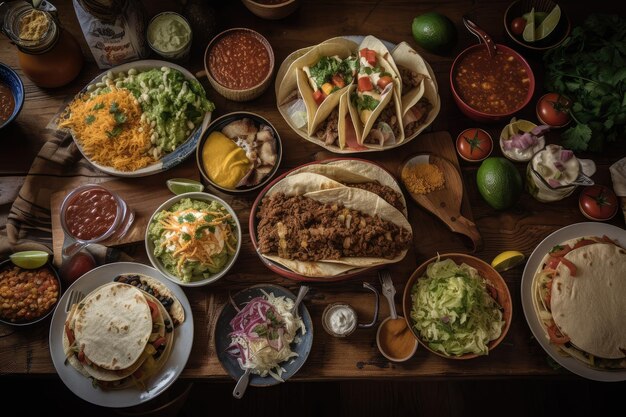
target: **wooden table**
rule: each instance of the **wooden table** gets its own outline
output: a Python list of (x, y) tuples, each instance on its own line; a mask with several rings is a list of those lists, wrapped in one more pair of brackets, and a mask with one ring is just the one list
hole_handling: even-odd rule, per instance
[[(503, 274), (513, 298), (513, 321), (507, 337), (489, 356), (468, 361), (444, 360), (420, 348), (413, 359), (403, 364), (389, 363), (378, 351), (375, 344), (375, 329), (358, 331), (346, 340), (332, 338), (323, 331), (320, 319), (324, 306), (336, 301), (346, 301), (353, 305), (364, 320), (371, 316), (371, 294), (361, 289), (363, 280), (380, 286), (374, 272), (346, 282), (313, 285), (306, 302), (313, 317), (315, 330), (314, 347), (306, 363), (293, 380), (381, 379), (418, 379), (428, 377), (449, 377), (572, 376), (555, 371), (548, 365), (546, 353), (533, 338), (524, 318), (520, 300), (521, 267)], [(478, 124), (462, 116), (454, 104), (449, 89), (448, 77), (453, 56), (476, 40), (462, 27), (461, 16), (467, 13), (499, 42), (507, 42), (501, 18), (510, 0), (427, 2), (392, 1), (312, 1), (305, 1), (292, 17), (283, 21), (264, 21), (250, 14), (239, 1), (225, 2), (218, 10), (219, 28), (250, 27), (263, 33), (272, 44), (278, 63), (294, 50), (334, 36), (346, 34), (372, 34), (392, 42), (408, 41), (415, 47), (410, 30), (412, 17), (433, 9), (447, 14), (459, 28), (459, 40), (453, 55), (446, 57), (423, 53), (437, 75), (442, 103), (441, 112), (431, 127), (433, 131), (448, 131), (453, 138), (463, 129)], [(525, 193), (513, 209), (498, 212), (489, 207), (478, 194), (475, 179), (477, 164), (461, 163), (463, 178), (475, 220), (484, 240), (484, 248), (476, 255), (489, 262), (503, 250), (520, 250), (528, 256), (544, 237), (563, 226), (585, 220), (577, 206), (577, 194), (557, 203), (541, 204)], [(228, 294), (256, 283), (273, 283), (297, 290), (297, 284), (270, 272), (255, 255), (245, 226), (243, 251), (236, 265), (224, 279), (211, 286), (185, 290), (193, 309), (195, 336), (193, 347), (183, 378), (228, 380), (216, 357), (212, 335), (218, 313)], [(0, 204), (7, 209), (31, 163), (46, 138), (43, 129), (62, 104), (100, 71), (90, 62), (75, 81), (63, 88), (46, 90), (36, 87), (24, 76), (27, 100), (17, 122), (1, 132), (3, 149), (0, 153)], [(0, 343), (0, 374), (41, 376), (55, 373), (48, 349), (48, 321), (40, 325), (17, 329), (4, 328)], [(397, 305), (401, 306), (400, 295), (408, 278), (417, 265), (439, 252), (468, 252), (464, 242), (436, 219), (410, 203), (409, 214), (418, 242), (403, 261), (390, 268), (398, 292)], [(210, 98), (216, 105), (216, 116), (242, 109), (259, 113), (272, 121), (282, 136), (285, 150), (281, 171), (316, 159), (322, 149), (299, 138), (287, 125), (277, 111), (272, 88), (258, 99), (247, 103), (230, 102), (217, 95), (203, 79)], [(129, 181), (140, 194), (144, 184), (162, 183), (166, 178), (182, 176), (197, 178), (194, 159), (162, 175)], [(57, 3), (62, 24), (79, 39), (83, 40), (70, 0)], [(592, 156), (598, 165), (597, 182), (610, 185), (608, 167), (623, 151)], [(20, 72), (14, 47), (3, 37), (0, 41), (0, 60)], [(576, 25), (589, 13), (590, 2), (568, 3), (563, 6)], [(246, 224), (253, 197), (227, 197), (237, 208), (242, 223)], [(538, 80), (534, 102), (543, 93), (541, 58), (527, 54)], [(602, 0), (592, 3), (594, 10), (616, 13), (621, 11), (619, 3)], [(202, 50), (197, 47), (186, 67), (193, 72), (202, 70)], [(173, 6), (165, 1), (145, 2), (150, 15)], [(503, 124), (481, 126), (497, 138)], [(404, 158), (402, 147), (385, 153), (386, 157)], [(533, 106), (529, 105), (519, 116), (534, 120)], [(610, 223), (623, 227), (625, 222), (620, 215)], [(389, 314), (384, 301), (381, 305), (381, 319)], [(369, 154), (375, 161), (382, 156)], [(550, 141), (559, 137), (552, 133)]]

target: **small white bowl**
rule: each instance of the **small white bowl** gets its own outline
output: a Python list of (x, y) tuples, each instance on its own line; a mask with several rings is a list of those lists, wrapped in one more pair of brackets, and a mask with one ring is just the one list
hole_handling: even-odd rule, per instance
[[(145, 238), (145, 245), (147, 254), (151, 264), (173, 282), (181, 286), (194, 287), (203, 286), (215, 282), (227, 274), (236, 261), (241, 250), (242, 235), (241, 226), (236, 213), (224, 200), (214, 195), (202, 192), (191, 192), (174, 196), (166, 201), (157, 208), (150, 218), (146, 227)], [(166, 210), (184, 198), (189, 198), (193, 200), (197, 200), (204, 201), (209, 203), (215, 201), (219, 203), (230, 213), (236, 224), (237, 230), (237, 246), (234, 254), (221, 271), (206, 278), (195, 280), (188, 282), (184, 282), (177, 276), (172, 274), (166, 269), (158, 258), (153, 254), (154, 250), (154, 245), (149, 236), (149, 227), (157, 213)]]

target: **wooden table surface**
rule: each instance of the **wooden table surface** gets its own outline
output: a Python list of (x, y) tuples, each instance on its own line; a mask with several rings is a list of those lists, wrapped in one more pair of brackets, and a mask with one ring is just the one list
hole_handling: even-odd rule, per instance
[[(482, 125), (463, 117), (453, 102), (449, 89), (449, 70), (455, 54), (476, 41), (462, 26), (461, 17), (467, 13), (499, 42), (508, 43), (501, 19), (510, 0), (472, 1), (311, 1), (305, 1), (294, 15), (284, 21), (265, 21), (254, 16), (238, 1), (225, 2), (218, 10), (218, 29), (249, 27), (263, 33), (271, 42), (278, 64), (292, 51), (338, 35), (371, 34), (395, 43), (405, 40), (415, 47), (411, 34), (411, 22), (414, 16), (432, 10), (443, 12), (454, 21), (459, 32), (458, 44), (451, 56), (441, 57), (417, 49), (432, 66), (437, 76), (442, 104), (440, 113), (432, 126), (432, 131), (448, 131), (453, 138), (466, 127), (481, 126), (497, 138), (504, 124)], [(323, 330), (320, 317), (325, 306), (336, 301), (345, 301), (353, 305), (364, 321), (372, 316), (372, 294), (361, 289), (363, 280), (380, 287), (375, 272), (344, 282), (313, 285), (306, 301), (313, 318), (315, 333), (313, 349), (304, 367), (295, 375), (294, 380), (362, 379), (418, 379), (428, 377), (489, 377), (574, 375), (553, 370), (548, 363), (546, 354), (532, 335), (524, 318), (520, 298), (522, 267), (503, 273), (513, 299), (513, 319), (509, 333), (501, 345), (486, 357), (465, 361), (444, 360), (420, 348), (411, 361), (401, 364), (390, 363), (378, 352), (375, 342), (375, 329), (359, 330), (344, 340), (330, 337)], [(484, 248), (475, 255), (488, 262), (503, 250), (520, 250), (528, 256), (544, 237), (563, 226), (585, 221), (577, 206), (577, 193), (561, 202), (542, 205), (525, 192), (514, 209), (496, 212), (484, 202), (477, 191), (475, 176), (478, 165), (461, 162), (463, 180), (474, 218), (484, 240)], [(89, 62), (75, 81), (63, 88), (48, 90), (37, 88), (23, 75), (27, 99), (21, 114), (13, 125), (1, 131), (2, 147), (0, 154), (0, 204), (5, 210), (13, 199), (36, 154), (47, 139), (44, 129), (61, 104), (101, 71)], [(228, 379), (217, 359), (212, 334), (218, 313), (228, 294), (257, 283), (273, 283), (297, 290), (298, 283), (284, 279), (268, 270), (255, 255), (245, 226), (242, 253), (231, 273), (214, 285), (185, 290), (193, 309), (195, 332), (192, 352), (182, 378)], [(48, 348), (49, 319), (39, 325), (26, 328), (0, 328), (0, 375), (55, 374)], [(390, 267), (397, 292), (396, 303), (399, 308), (405, 283), (418, 264), (440, 252), (469, 252), (463, 240), (414, 204), (410, 204), (409, 213), (417, 243), (403, 261)], [(215, 116), (238, 110), (254, 111), (266, 117), (279, 129), (284, 144), (283, 171), (324, 156), (323, 149), (302, 139), (288, 127), (276, 109), (273, 87), (258, 99), (247, 103), (230, 102), (220, 97), (202, 80), (209, 96), (216, 106)], [(601, 0), (592, 2), (564, 2), (562, 6), (575, 24), (580, 23), (592, 8), (597, 11), (622, 14), (620, 3)], [(197, 178), (194, 159), (190, 159), (163, 175), (127, 181), (141, 193), (144, 186), (182, 175)], [(85, 55), (91, 59), (69, 0), (55, 2), (63, 25), (81, 42)], [(609, 165), (623, 155), (624, 151), (592, 156), (598, 167), (595, 182), (610, 185)], [(543, 92), (541, 58), (525, 53), (538, 79), (534, 100), (519, 116), (535, 120), (533, 105)], [(21, 75), (14, 46), (3, 36), (0, 40), (0, 61), (13, 67)], [(253, 196), (225, 197), (236, 207), (242, 224), (246, 224)], [(198, 46), (185, 66), (193, 72), (201, 70), (203, 48)], [(146, 2), (149, 15), (179, 6), (166, 1)], [(381, 158), (404, 159), (403, 147), (380, 154), (368, 154), (374, 160)], [(389, 314), (386, 302), (381, 302), (381, 320)], [(624, 228), (624, 219), (619, 215), (610, 222)], [(558, 133), (551, 133), (550, 141), (558, 141)], [(517, 164), (522, 173), (525, 164)]]

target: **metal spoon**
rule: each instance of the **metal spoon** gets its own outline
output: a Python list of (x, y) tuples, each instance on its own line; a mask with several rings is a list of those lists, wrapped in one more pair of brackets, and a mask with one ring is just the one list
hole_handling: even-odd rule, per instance
[(305, 285), (302, 285), (299, 290), (297, 297), (291, 310), (292, 314), (297, 317), (298, 315), (298, 308), (300, 304), (309, 290), (311, 288)]
[(251, 368), (247, 368), (244, 373), (239, 379), (233, 391), (233, 397), (237, 399), (241, 399), (245, 393), (246, 390), (249, 383), (249, 376), (250, 378)]

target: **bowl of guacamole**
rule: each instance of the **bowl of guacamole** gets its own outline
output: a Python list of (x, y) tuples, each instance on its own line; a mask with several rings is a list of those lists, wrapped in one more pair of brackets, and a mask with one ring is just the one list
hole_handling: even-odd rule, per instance
[(219, 197), (204, 192), (192, 192), (178, 195), (168, 200), (155, 210), (148, 223), (145, 238), (146, 250), (151, 263), (169, 279), (182, 286), (202, 286), (216, 281), (226, 274), (235, 262), (241, 248), (241, 226), (233, 209)]

